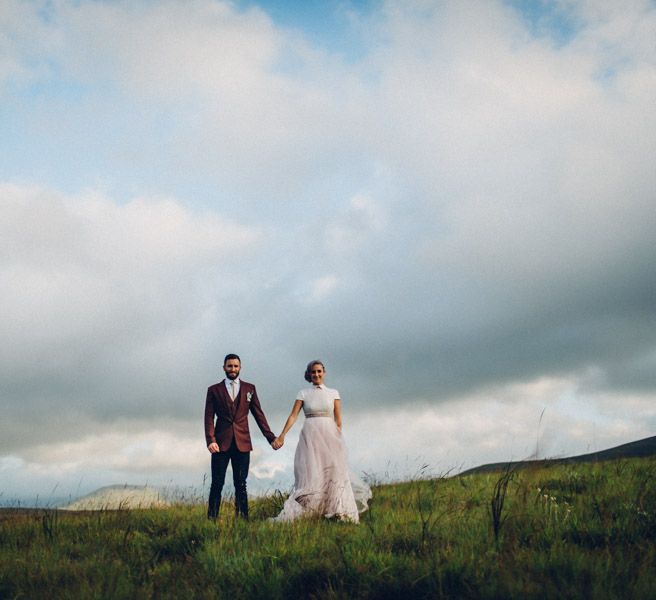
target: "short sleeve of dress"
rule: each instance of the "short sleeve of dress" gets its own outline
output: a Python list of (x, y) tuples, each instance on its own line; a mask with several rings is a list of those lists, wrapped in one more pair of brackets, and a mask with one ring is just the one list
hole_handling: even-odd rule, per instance
[(306, 401), (306, 391), (307, 390), (303, 389), (299, 391), (296, 396), (296, 399), (300, 400), (304, 402)]
[(332, 390), (333, 394), (333, 399), (336, 400), (341, 400), (341, 398), (338, 390), (334, 389)]

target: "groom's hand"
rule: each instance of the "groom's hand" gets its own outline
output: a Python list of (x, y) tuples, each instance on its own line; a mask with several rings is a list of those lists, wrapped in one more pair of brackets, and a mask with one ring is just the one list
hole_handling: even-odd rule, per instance
[(211, 443), (208, 445), (208, 449), (210, 453), (216, 453), (220, 451), (219, 448), (218, 444), (215, 442), (213, 443)]
[(277, 450), (283, 446), (284, 442), (280, 438), (276, 438), (271, 442), (271, 446), (272, 446), (274, 450)]

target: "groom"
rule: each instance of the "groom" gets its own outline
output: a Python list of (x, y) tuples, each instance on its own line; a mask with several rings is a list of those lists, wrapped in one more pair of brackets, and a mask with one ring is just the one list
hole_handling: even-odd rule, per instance
[(224, 360), (223, 369), (226, 375), (225, 380), (208, 387), (204, 417), (206, 443), (211, 456), (211, 471), (212, 477), (209, 497), (208, 518), (215, 520), (218, 516), (228, 463), (232, 464), (233, 479), (235, 490), (235, 505), (236, 515), (248, 519), (248, 502), (246, 484), (252, 448), (247, 415), (250, 411), (262, 433), (270, 443), (276, 438), (275, 434), (271, 431), (261, 407), (254, 385), (239, 379), (241, 361), (237, 354), (227, 354)]

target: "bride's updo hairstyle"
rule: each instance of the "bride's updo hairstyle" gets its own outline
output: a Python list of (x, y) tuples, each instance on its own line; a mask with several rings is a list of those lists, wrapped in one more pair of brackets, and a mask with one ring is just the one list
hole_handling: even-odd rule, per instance
[(313, 366), (318, 365), (316, 364), (321, 365), (325, 373), (325, 367), (321, 360), (314, 360), (309, 362), (306, 368), (304, 376), (305, 380), (310, 383), (312, 382), (311, 375), (311, 373)]

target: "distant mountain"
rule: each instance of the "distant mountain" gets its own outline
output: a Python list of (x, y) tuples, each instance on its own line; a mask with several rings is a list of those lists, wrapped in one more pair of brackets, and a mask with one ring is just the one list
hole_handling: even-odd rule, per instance
[(596, 452), (571, 457), (550, 459), (517, 461), (494, 463), (484, 465), (463, 471), (458, 475), (465, 475), (477, 473), (496, 472), (503, 471), (510, 467), (545, 466), (560, 464), (594, 462), (626, 458), (632, 458), (647, 457), (656, 455), (656, 436), (652, 436), (638, 441), (632, 442), (608, 449)]
[(61, 510), (79, 511), (84, 510), (106, 510), (148, 508), (156, 508), (168, 506), (169, 502), (165, 500), (160, 490), (147, 486), (112, 485), (100, 488), (89, 494), (65, 506), (60, 507)]

